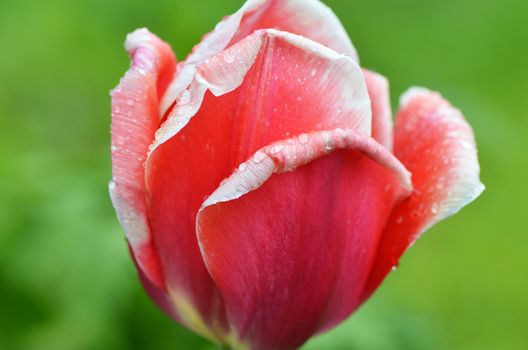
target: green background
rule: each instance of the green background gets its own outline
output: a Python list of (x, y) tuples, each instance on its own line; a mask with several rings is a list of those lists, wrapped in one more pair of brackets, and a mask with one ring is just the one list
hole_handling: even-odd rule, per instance
[[(106, 0), (60, 1), (1, 0), (0, 11), (0, 349), (215, 349), (212, 345), (168, 320), (147, 298), (139, 285), (107, 193), (107, 183), (110, 177), (109, 142), (109, 90), (115, 86), (130, 63), (122, 45), (127, 32), (144, 25), (171, 43), (180, 59), (223, 15), (234, 12), (241, 4), (240, 0), (144, 1)], [(363, 65), (387, 75), (391, 83), (393, 103), (409, 85), (422, 85), (440, 91), (464, 112), (477, 134), (483, 181), (488, 187), (482, 196), (458, 215), (432, 228), (408, 253), (372, 299), (344, 324), (307, 344), (305, 349), (528, 349), (528, 236), (526, 226), (528, 162), (528, 2), (524, 0), (364, 1), (327, 0), (327, 4), (337, 13), (358, 49)]]

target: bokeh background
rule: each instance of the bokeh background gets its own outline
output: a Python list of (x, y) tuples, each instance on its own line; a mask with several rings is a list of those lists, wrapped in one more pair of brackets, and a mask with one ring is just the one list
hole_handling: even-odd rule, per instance
[[(127, 32), (144, 25), (172, 44), (180, 60), (224, 15), (235, 11), (243, 0), (144, 1), (134, 0), (1, 0), (0, 13), (0, 349), (183, 349), (215, 349), (213, 345), (176, 325), (153, 306), (140, 287), (106, 191), (110, 173), (109, 144), (109, 90), (114, 87), (130, 63), (122, 45)], [(408, 87), (417, 84), (438, 90), (464, 111), (478, 138), (483, 181), (488, 187), (481, 197), (457, 215), (431, 229), (404, 257), (398, 270), (392, 273), (372, 299), (343, 325), (309, 342), (304, 349), (528, 349), (528, 232), (527, 228), (528, 166), (528, 4), (526, 0), (450, 0), (438, 1), (410, 0), (325, 0), (339, 16), (360, 53), (363, 65), (386, 75), (390, 79), (394, 107), (400, 94)]]

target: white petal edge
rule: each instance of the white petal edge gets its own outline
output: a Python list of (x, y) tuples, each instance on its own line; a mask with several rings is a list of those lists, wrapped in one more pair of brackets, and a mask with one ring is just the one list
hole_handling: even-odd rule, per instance
[[(216, 25), (213, 31), (206, 35), (204, 39), (199, 44), (194, 47), (192, 52), (185, 61), (181, 63), (173, 79), (163, 97), (160, 104), (160, 116), (164, 116), (171, 106), (179, 97), (183, 91), (187, 89), (193, 80), (197, 66), (209, 58), (217, 54), (225, 49), (235, 35), (240, 26), (241, 21), (246, 13), (256, 10), (267, 2), (273, 0), (247, 0), (240, 9), (230, 16)], [(283, 6), (293, 8), (298, 12), (300, 8), (306, 16), (307, 19), (321, 17), (334, 25), (334, 35), (348, 44), (352, 52), (348, 55), (357, 62), (359, 62), (358, 56), (352, 43), (343, 26), (331, 9), (319, 0), (280, 0), (285, 2)]]
[[(360, 96), (357, 98), (365, 101), (363, 118), (369, 119), (360, 132), (370, 135), (371, 131), (371, 117), (370, 100), (361, 70), (357, 63), (347, 55), (341, 54), (323, 45), (298, 35), (273, 29), (262, 29), (255, 32), (236, 44), (203, 62), (199, 67), (195, 68), (196, 72), (188, 89), (182, 92), (183, 97), (178, 101), (167, 120), (156, 132), (155, 139), (150, 147), (147, 162), (148, 168), (148, 159), (155, 149), (178, 133), (200, 109), (205, 93), (209, 90), (216, 96), (221, 96), (234, 90), (242, 84), (245, 76), (252, 66), (261, 49), (265, 38), (277, 38), (285, 41), (293, 46), (317, 56), (334, 62), (345, 61), (350, 67), (350, 76), (341, 78), (351, 84), (356, 84), (356, 89), (343, 90), (343, 95), (350, 96)], [(206, 79), (198, 70), (206, 72), (212, 60), (224, 59), (225, 67), (231, 67), (229, 71), (225, 68), (223, 72), (210, 75), (216, 76), (214, 81)], [(249, 48), (244, 50), (240, 48)]]
[(337, 129), (328, 131), (319, 131), (299, 136), (273, 143), (259, 150), (248, 160), (240, 165), (232, 175), (221, 182), (219, 186), (204, 202), (199, 209), (196, 219), (196, 231), (204, 262), (209, 270), (206, 255), (200, 243), (200, 221), (201, 215), (206, 208), (216, 204), (234, 200), (258, 188), (275, 173), (293, 171), (297, 168), (334, 151), (342, 149), (347, 149), (361, 152), (388, 169), (394, 172), (400, 181), (402, 190), (401, 198), (407, 197), (412, 191), (411, 175), (400, 161), (380, 144), (369, 136), (359, 134), (350, 130)]
[[(471, 133), (471, 139), (460, 139), (459, 141), (462, 152), (455, 157), (456, 163), (453, 168), (457, 171), (457, 177), (465, 180), (456, 182), (456, 185), (450, 188), (447, 195), (438, 207), (437, 212), (415, 236), (411, 245), (421, 236), (421, 234), (437, 223), (457, 213), (464, 207), (479, 197), (481, 193), (485, 190), (485, 186), (480, 180), (480, 166), (478, 161), (476, 143)], [(400, 109), (405, 108), (413, 99), (428, 96), (432, 94), (440, 96), (439, 94), (426, 88), (417, 86), (412, 86), (400, 96)], [(453, 124), (462, 124), (467, 125), (467, 123), (459, 110), (454, 107), (447, 105), (436, 112)]]

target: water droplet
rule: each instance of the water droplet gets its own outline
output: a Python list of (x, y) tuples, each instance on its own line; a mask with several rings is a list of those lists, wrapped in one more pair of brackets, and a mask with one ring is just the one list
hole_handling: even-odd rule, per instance
[(399, 266), (395, 265), (391, 267), (392, 272), (393, 271), (396, 271), (398, 267)]
[(131, 99), (127, 99), (126, 103), (127, 103), (128, 106), (132, 106), (134, 105), (134, 101)]
[(438, 205), (437, 203), (433, 203), (431, 207), (431, 210), (432, 214), (437, 214), (438, 212)]
[(118, 151), (119, 148), (117, 146), (113, 145), (111, 147), (111, 152), (115, 152)]
[(312, 77), (316, 75), (317, 71), (316, 69), (312, 69), (311, 71), (311, 75)]
[(262, 161), (266, 158), (266, 154), (265, 153), (261, 151), (257, 151), (254, 156), (253, 158), (256, 163), (260, 163)]
[(233, 63), (235, 58), (230, 52), (225, 52), (223, 56), (224, 61), (227, 63)]
[(283, 148), (283, 146), (278, 144), (276, 145), (275, 145), (270, 149), (270, 153), (275, 154), (279, 153)]
[(472, 144), (470, 142), (463, 140), (461, 140), (460, 143), (461, 146), (466, 149), (472, 149)]
[(139, 74), (144, 76), (146, 75), (146, 71), (144, 69), (140, 68), (139, 67), (138, 72)]
[(301, 134), (299, 137), (299, 141), (301, 144), (305, 144), (308, 143), (309, 139), (307, 134)]
[(247, 167), (246, 163), (241, 163), (238, 168), (239, 171), (242, 172), (246, 170), (247, 168)]
[(178, 101), (178, 105), (183, 105), (188, 104), (191, 100), (191, 92), (187, 90), (186, 90), (181, 93), (181, 94)]
[(399, 216), (396, 220), (397, 225), (398, 224), (402, 224), (404, 220), (404, 217), (403, 216)]

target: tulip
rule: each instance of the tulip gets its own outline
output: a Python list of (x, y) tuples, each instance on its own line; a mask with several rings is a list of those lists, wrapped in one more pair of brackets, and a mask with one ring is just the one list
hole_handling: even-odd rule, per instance
[(196, 46), (186, 60), (178, 63), (169, 45), (143, 28), (128, 35), (125, 46), (133, 63), (112, 94), (112, 175), (110, 194), (144, 288), (158, 306), (180, 324), (220, 344), (236, 349), (296, 349), (312, 336), (339, 324), (370, 297), (409, 246), (430, 226), (455, 213), (483, 192), (473, 132), (460, 112), (437, 93), (421, 88), (412, 88), (403, 95), (393, 127), (387, 81), (382, 75), (360, 68), (355, 49), (339, 21), (330, 10), (317, 0), (248, 0), (239, 11), (226, 18)]

